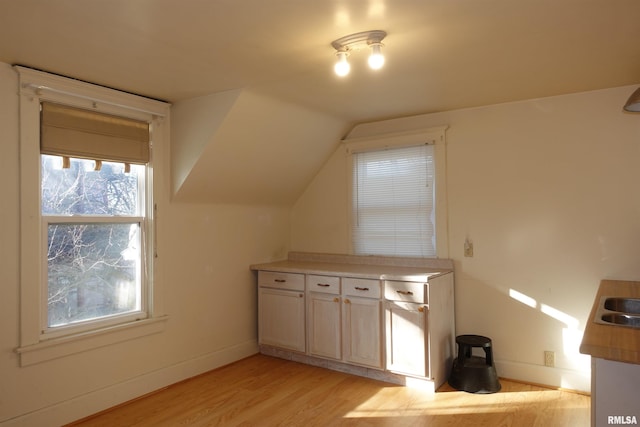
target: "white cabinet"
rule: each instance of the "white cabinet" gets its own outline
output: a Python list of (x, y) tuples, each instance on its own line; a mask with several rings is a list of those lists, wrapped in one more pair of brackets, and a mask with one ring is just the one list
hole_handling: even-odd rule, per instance
[[(261, 352), (278, 357), (294, 358), (299, 361), (395, 382), (400, 378), (410, 376), (434, 390), (446, 381), (454, 357), (455, 339), (453, 292), (453, 273), (439, 273), (431, 276), (413, 267), (399, 268), (349, 264), (336, 271), (327, 268), (325, 264), (309, 262), (302, 265), (293, 263), (296, 273), (289, 273), (259, 269), (259, 341)], [(405, 280), (380, 280), (389, 269), (399, 278), (423, 277), (425, 282)]]
[(349, 363), (382, 369), (382, 325), (380, 280), (353, 278), (342, 278), (334, 276), (308, 275), (306, 282), (307, 289), (308, 351), (310, 355), (339, 360)]
[(306, 347), (305, 332), (305, 309), (304, 274), (283, 273), (260, 271), (258, 275), (259, 290), (258, 295), (259, 333), (259, 343), (304, 353)]
[(308, 301), (308, 351), (311, 355), (335, 359), (341, 359), (341, 316), (340, 279), (336, 277), (312, 275), (308, 275), (306, 282), (308, 293), (307, 297)]
[(377, 300), (368, 299), (356, 297), (349, 297), (344, 300), (343, 307), (344, 359), (351, 363), (378, 368), (382, 368), (381, 321), (381, 302)]
[(386, 343), (386, 367), (388, 371), (431, 379), (437, 387), (447, 379), (455, 353), (455, 335), (453, 274), (447, 274), (431, 279), (425, 283), (419, 282), (385, 281), (385, 321)]
[(591, 426), (605, 426), (613, 424), (632, 424), (637, 425), (640, 421), (640, 409), (638, 403), (638, 397), (640, 390), (640, 365), (609, 360), (596, 357), (592, 357), (592, 381), (591, 408), (592, 412)]
[(424, 377), (430, 377), (430, 360), (428, 356), (428, 339), (426, 339), (428, 328), (428, 306), (420, 304), (391, 301), (385, 301), (386, 342), (386, 366), (389, 371)]
[(381, 295), (381, 284), (379, 280), (348, 278), (343, 278), (343, 337), (344, 353), (343, 357), (346, 362), (381, 369), (383, 365), (382, 352), (382, 332)]

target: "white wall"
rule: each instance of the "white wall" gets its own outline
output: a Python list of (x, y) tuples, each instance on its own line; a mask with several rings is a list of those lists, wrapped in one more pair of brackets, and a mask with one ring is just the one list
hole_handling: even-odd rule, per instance
[(249, 269), (249, 264), (281, 258), (288, 252), (289, 230), (289, 208), (265, 206), (244, 206), (170, 203), (158, 216), (158, 262), (161, 267), (164, 307), (169, 318), (164, 332), (21, 368), (14, 350), (19, 344), (19, 254), (18, 85), (17, 75), (9, 65), (0, 63), (0, 180), (3, 198), (0, 217), (0, 424), (32, 426), (60, 425), (107, 408), (153, 390), (255, 353), (257, 349), (255, 277)]
[[(600, 279), (607, 278), (640, 280), (637, 246), (640, 241), (640, 115), (622, 113), (621, 108), (634, 86), (592, 92), (411, 117), (361, 125), (355, 128), (349, 137), (363, 137), (380, 133), (411, 130), (447, 125), (447, 166), (450, 258), (455, 261), (457, 333), (483, 334), (492, 338), (500, 376), (576, 389), (589, 390), (589, 357), (577, 354), (580, 340)], [(346, 252), (348, 246), (347, 166), (344, 147), (339, 147), (292, 210), (292, 251)], [(556, 351), (556, 369), (544, 368), (544, 350)], [(463, 243), (467, 237), (474, 243), (474, 258), (463, 257)], [(514, 291), (526, 296), (532, 307), (516, 301)]]

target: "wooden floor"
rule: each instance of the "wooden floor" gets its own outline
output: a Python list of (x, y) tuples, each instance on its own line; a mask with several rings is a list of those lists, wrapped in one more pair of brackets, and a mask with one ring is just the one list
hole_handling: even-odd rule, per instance
[(150, 395), (73, 424), (74, 427), (105, 426), (311, 426), (388, 426), (522, 427), (588, 426), (590, 418), (590, 398), (584, 395), (501, 380), (502, 390), (494, 394), (473, 394), (453, 390), (446, 384), (435, 394), (261, 355), (256, 355), (175, 385)]

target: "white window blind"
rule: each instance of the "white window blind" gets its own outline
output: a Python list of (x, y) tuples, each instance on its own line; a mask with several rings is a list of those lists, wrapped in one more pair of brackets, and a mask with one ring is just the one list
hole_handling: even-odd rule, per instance
[(352, 238), (355, 253), (361, 255), (378, 255), (432, 257), (436, 257), (435, 226), (435, 196), (434, 192), (435, 176), (433, 145), (416, 146), (357, 153), (353, 155), (353, 215)]

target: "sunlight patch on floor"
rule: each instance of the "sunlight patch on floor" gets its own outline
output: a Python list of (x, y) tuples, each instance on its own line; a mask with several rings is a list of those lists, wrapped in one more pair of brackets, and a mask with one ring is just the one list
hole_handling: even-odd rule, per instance
[(395, 405), (385, 405), (385, 401), (391, 400), (385, 395), (385, 389), (383, 389), (344, 415), (344, 418), (368, 418), (413, 417), (428, 415), (450, 415), (504, 413), (525, 410), (533, 405), (548, 404), (554, 403), (556, 409), (562, 408), (584, 410), (584, 403), (579, 401), (565, 402), (558, 407), (557, 403), (561, 393), (567, 393), (557, 390), (525, 391), (511, 392), (507, 391), (491, 394), (476, 394), (460, 391), (440, 392), (434, 394), (407, 390), (406, 403), (405, 407), (397, 407), (398, 400), (396, 395)]

